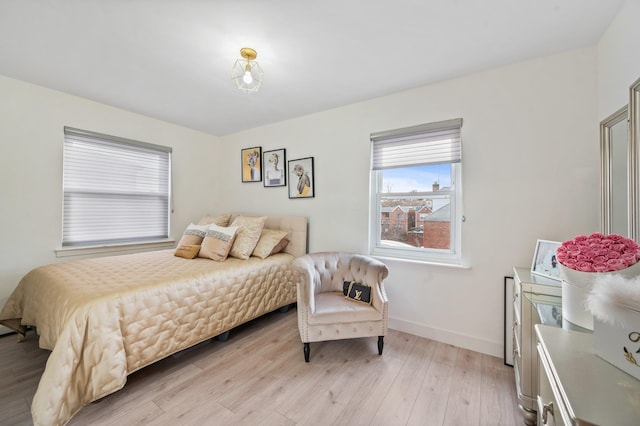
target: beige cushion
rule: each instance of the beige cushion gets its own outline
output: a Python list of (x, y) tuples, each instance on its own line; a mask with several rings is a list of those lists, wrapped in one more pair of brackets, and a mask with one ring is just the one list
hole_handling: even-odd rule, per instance
[(271, 255), (274, 249), (287, 235), (289, 231), (280, 230), (276, 230), (264, 228), (253, 252), (252, 255), (263, 259)]
[(179, 245), (176, 249), (174, 253), (175, 256), (184, 258), (189, 259), (194, 259), (198, 255), (201, 245), (182, 244), (184, 245)]
[(183, 234), (183, 235), (178, 243), (178, 247), (185, 245), (200, 245), (203, 240), (207, 230), (208, 226), (204, 225), (194, 225), (192, 222), (186, 229)]
[(202, 243), (198, 256), (218, 261), (222, 261), (226, 259), (229, 253), (237, 234), (239, 228), (234, 226), (230, 227), (222, 227), (215, 224), (210, 224), (205, 237)]
[(229, 221), (232, 214), (223, 214), (215, 216), (209, 215), (210, 214), (205, 214), (198, 223), (198, 225), (206, 225), (215, 224), (219, 226), (225, 227), (229, 225)]
[(238, 234), (234, 242), (229, 254), (234, 257), (241, 259), (248, 259), (253, 252), (262, 233), (264, 226), (266, 216), (259, 217), (241, 216), (237, 216), (231, 225), (239, 227)]
[(353, 323), (367, 321), (382, 321), (383, 317), (383, 313), (378, 311), (368, 304), (362, 303), (356, 303), (345, 298), (342, 292), (324, 292), (315, 295), (315, 312), (309, 316), (308, 321), (309, 325), (321, 324)]
[(290, 242), (290, 240), (286, 238), (283, 238), (273, 249), (270, 254), (272, 255), (275, 254), (282, 252), (288, 245)]

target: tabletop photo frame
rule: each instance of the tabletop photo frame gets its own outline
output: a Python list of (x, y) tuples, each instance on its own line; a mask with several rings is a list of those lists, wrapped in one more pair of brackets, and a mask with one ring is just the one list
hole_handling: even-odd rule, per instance
[(560, 265), (557, 259), (556, 252), (561, 244), (560, 242), (538, 239), (537, 241), (531, 268), (532, 273), (555, 280), (560, 281), (563, 277)]

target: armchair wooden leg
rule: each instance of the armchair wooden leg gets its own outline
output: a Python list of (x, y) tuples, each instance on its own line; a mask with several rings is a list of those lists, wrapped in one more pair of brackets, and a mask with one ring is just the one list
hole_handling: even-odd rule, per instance
[(306, 361), (308, 364), (310, 357), (310, 343), (304, 343), (304, 347), (303, 350), (305, 359), (305, 363)]
[(383, 351), (384, 343), (384, 336), (379, 336), (378, 339), (378, 349), (379, 355), (382, 355)]

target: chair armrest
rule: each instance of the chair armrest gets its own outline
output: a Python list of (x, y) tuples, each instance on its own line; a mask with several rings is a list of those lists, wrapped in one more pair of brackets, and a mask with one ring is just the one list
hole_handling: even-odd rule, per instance
[(295, 259), (292, 265), (294, 279), (297, 287), (297, 302), (299, 306), (298, 310), (305, 307), (313, 314), (315, 311), (315, 297), (314, 284), (319, 282), (317, 271), (314, 267), (312, 259), (307, 255)]

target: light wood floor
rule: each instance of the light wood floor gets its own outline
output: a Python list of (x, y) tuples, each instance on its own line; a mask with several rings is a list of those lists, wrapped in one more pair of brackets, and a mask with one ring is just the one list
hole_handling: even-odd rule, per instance
[[(513, 371), (497, 358), (392, 330), (385, 339), (384, 355), (377, 356), (377, 338), (311, 343), (311, 363), (305, 363), (298, 332), (296, 310), (292, 309), (287, 313), (273, 313), (233, 331), (227, 342), (211, 341), (159, 362), (131, 375), (124, 389), (84, 408), (71, 421), (69, 425), (308, 425), (522, 425), (517, 409)], [(23, 343), (18, 343), (15, 335), (0, 337), (0, 425), (31, 425), (29, 406), (49, 353), (38, 348), (36, 336), (31, 332)]]

